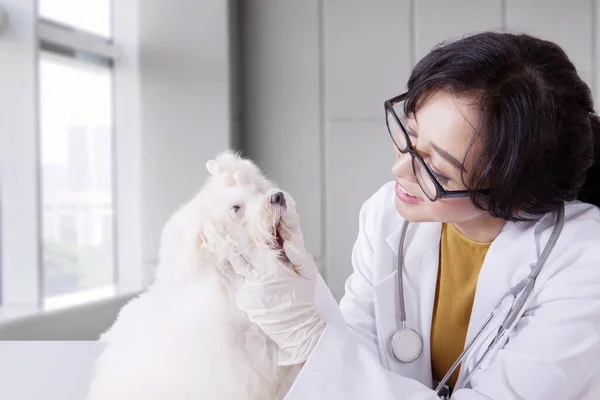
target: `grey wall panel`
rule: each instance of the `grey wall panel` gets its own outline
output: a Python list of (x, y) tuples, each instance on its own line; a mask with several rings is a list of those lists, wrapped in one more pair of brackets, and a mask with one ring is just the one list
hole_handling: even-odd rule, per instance
[(271, 178), (296, 198), (302, 222), (307, 248), (318, 258), (321, 254), (322, 226), (321, 167), (321, 113), (319, 21), (319, 4), (318, 0), (285, 2), (274, 0), (241, 1), (243, 61), (242, 89), (243, 95), (242, 110), (244, 145), (248, 156), (255, 160)]
[(593, 64), (593, 75), (592, 77), (594, 85), (594, 91), (595, 109), (600, 111), (600, 67), (599, 69), (600, 61), (600, 41), (598, 37), (599, 32), (600, 14), (600, 0), (594, 0), (593, 28), (593, 32), (592, 30), (594, 47), (593, 51), (594, 59), (592, 60)]
[(408, 0), (378, 0), (374, 1), (354, 0), (324, 0), (325, 81), (326, 113), (326, 120), (380, 118), (383, 114), (383, 102), (404, 90), (410, 67), (410, 9)]
[(326, 172), (326, 213), (328, 232), (327, 241), (326, 279), (335, 297), (340, 300), (344, 290), (344, 282), (352, 271), (351, 258), (351, 251), (358, 232), (358, 221), (360, 206), (386, 182), (394, 179), (391, 169), (395, 157), (390, 139), (383, 120), (380, 122), (337, 122), (328, 124), (326, 132), (327, 165)]
[(229, 147), (230, 128), (227, 89), (218, 83), (202, 82), (161, 82), (153, 81), (151, 85), (147, 80), (142, 84), (144, 113), (144, 141), (142, 158), (143, 170), (142, 200), (143, 242), (144, 260), (154, 260), (157, 254), (160, 231), (167, 220), (180, 205), (188, 201), (202, 186), (208, 174), (204, 164), (219, 152)]
[(202, 185), (207, 175), (205, 167), (206, 161), (231, 145), (231, 103), (229, 33), (227, 22), (229, 17), (228, 4), (220, 0), (186, 1), (184, 6), (175, 7), (160, 0), (146, 0), (140, 3), (140, 22), (139, 26), (140, 60), (141, 121), (142, 137), (142, 244), (144, 261), (149, 264), (156, 257), (160, 231), (168, 218), (178, 206), (189, 199)]
[(507, 0), (507, 27), (512, 31), (524, 31), (553, 41), (562, 46), (576, 66), (581, 77), (591, 86), (594, 63), (593, 59), (595, 42), (593, 36), (593, 25), (594, 13), (593, 0)]
[(453, 0), (449, 1), (429, 0), (419, 0), (415, 3), (415, 14), (414, 35), (416, 55), (416, 62), (428, 53), (435, 45), (444, 40), (458, 38), (468, 34), (488, 30), (500, 30), (502, 26), (502, 0), (485, 1), (477, 0)]

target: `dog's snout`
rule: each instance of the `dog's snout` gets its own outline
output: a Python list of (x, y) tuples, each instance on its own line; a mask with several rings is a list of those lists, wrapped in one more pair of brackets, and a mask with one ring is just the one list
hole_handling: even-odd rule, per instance
[(281, 192), (277, 192), (270, 197), (270, 203), (273, 205), (278, 205), (284, 207), (286, 206), (286, 202), (284, 194)]

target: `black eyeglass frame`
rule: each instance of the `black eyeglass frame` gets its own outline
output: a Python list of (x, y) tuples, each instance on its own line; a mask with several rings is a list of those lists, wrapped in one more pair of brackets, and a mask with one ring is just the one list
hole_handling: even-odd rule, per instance
[[(489, 190), (485, 189), (475, 190), (448, 190), (444, 189), (423, 159), (414, 148), (410, 140), (410, 138), (404, 126), (397, 115), (393, 107), (396, 104), (404, 100), (408, 93), (406, 92), (390, 99), (384, 102), (385, 119), (389, 134), (394, 144), (400, 153), (405, 154), (408, 152), (412, 158), (412, 162), (413, 172), (421, 189), (426, 196), (433, 202), (439, 199), (446, 198), (460, 198), (469, 197), (473, 193), (480, 193), (485, 195), (489, 194)], [(429, 177), (434, 184), (436, 191), (435, 196), (432, 198), (428, 195), (416, 173), (415, 162), (415, 157), (420, 161)], [(389, 126), (387, 115), (388, 111), (390, 113), (404, 134), (407, 145), (405, 150), (400, 149)]]

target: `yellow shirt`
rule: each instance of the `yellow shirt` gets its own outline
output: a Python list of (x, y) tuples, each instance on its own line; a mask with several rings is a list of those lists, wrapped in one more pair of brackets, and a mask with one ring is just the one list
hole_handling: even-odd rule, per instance
[[(463, 350), (474, 298), (478, 276), (486, 254), (491, 242), (484, 243), (474, 241), (465, 237), (451, 224), (443, 223), (440, 247), (440, 256), (436, 291), (432, 318), (431, 341), (431, 357), (433, 377), (435, 381), (440, 381)], [(453, 374), (448, 385), (454, 388), (459, 372), (458, 368)]]

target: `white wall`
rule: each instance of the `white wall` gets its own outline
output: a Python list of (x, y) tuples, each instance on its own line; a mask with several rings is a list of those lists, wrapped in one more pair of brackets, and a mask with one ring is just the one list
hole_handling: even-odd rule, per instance
[(207, 175), (205, 167), (206, 161), (232, 145), (231, 62), (229, 24), (229, 1), (215, 0), (166, 2), (161, 0), (140, 0), (139, 26), (142, 118), (141, 126), (142, 136), (142, 248), (144, 260), (150, 268), (154, 265), (158, 245), (159, 233), (167, 219), (181, 203), (188, 200), (202, 185)]
[(2, 272), (4, 279), (0, 281), (3, 303), (29, 304), (37, 300), (39, 276), (39, 271), (36, 267), (40, 254), (38, 243), (29, 239), (38, 235), (39, 230), (39, 211), (37, 201), (39, 195), (37, 150), (38, 146), (37, 126), (38, 122), (36, 105), (37, 93), (36, 71), (37, 55), (34, 49), (36, 33), (34, 16), (35, 0), (11, 0), (2, 1), (2, 5), (10, 15), (9, 24), (1, 34), (0, 41), (0, 158), (0, 191), (2, 195), (0, 226), (0, 238), (2, 250)]
[(596, 94), (600, 89), (598, 82), (598, 0), (565, 1), (561, 0), (313, 0), (285, 2), (277, 0), (253, 0), (241, 3), (242, 49), (242, 129), (247, 152), (277, 181), (297, 197), (308, 247), (316, 256), (334, 295), (339, 299), (343, 293), (343, 283), (351, 271), (350, 254), (357, 232), (359, 206), (384, 182), (393, 178), (390, 169), (394, 157), (384, 122), (383, 101), (403, 91), (412, 66), (439, 41), (469, 33), (490, 29), (524, 30), (555, 41), (565, 49)]
[(319, 4), (316, 0), (283, 2), (278, 0), (260, 1), (240, 1), (241, 90), (241, 97), (243, 146), (247, 155), (257, 162), (266, 174), (295, 197), (302, 220), (307, 247), (319, 259), (323, 254), (323, 234), (322, 171), (324, 167), (322, 155), (322, 94), (320, 76), (322, 67), (320, 57), (320, 41)]

